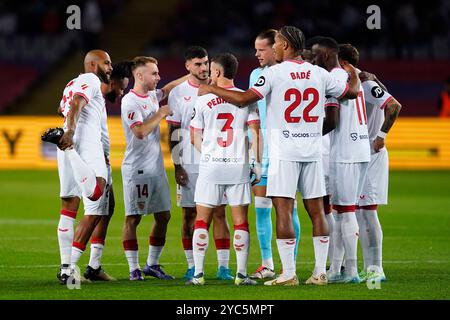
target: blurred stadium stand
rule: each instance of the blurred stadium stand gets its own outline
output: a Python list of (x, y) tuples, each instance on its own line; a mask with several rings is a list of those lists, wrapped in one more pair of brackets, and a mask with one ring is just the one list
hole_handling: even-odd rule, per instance
[[(217, 0), (202, 1), (186, 0), (153, 1), (137, 0), (111, 0), (57, 1), (45, 0), (21, 1), (3, 0), (0, 4), (0, 106), (0, 114), (55, 114), (64, 84), (82, 70), (83, 55), (88, 49), (103, 48), (109, 52), (114, 62), (142, 54), (152, 55), (158, 58), (163, 84), (185, 73), (182, 56), (185, 46), (195, 44), (204, 45), (212, 55), (220, 51), (230, 51), (239, 57), (240, 63), (237, 85), (244, 88), (248, 86), (248, 75), (257, 64), (254, 58), (253, 40), (256, 34), (267, 28), (278, 28), (286, 24), (296, 25), (302, 29), (307, 37), (318, 35), (334, 36), (339, 42), (350, 42), (359, 48), (361, 55), (361, 68), (376, 74), (403, 104), (402, 116), (431, 116), (438, 115), (437, 101), (444, 81), (450, 74), (449, 52), (450, 42), (450, 2), (443, 0), (430, 2), (377, 0), (345, 1), (318, 0), (314, 1), (262, 0), (257, 1)], [(66, 29), (67, 7), (72, 4), (80, 5), (82, 13), (82, 31), (70, 31)], [(368, 30), (365, 24), (368, 16), (365, 9), (373, 3), (381, 7), (381, 30)], [(118, 103), (108, 106), (110, 114), (117, 114), (121, 111)]]

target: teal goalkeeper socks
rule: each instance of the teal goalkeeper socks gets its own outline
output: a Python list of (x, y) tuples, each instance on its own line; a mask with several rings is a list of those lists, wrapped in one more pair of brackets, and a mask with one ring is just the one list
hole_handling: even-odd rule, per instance
[(296, 260), (298, 248), (299, 247), (300, 233), (301, 235), (300, 221), (298, 215), (297, 207), (297, 203), (295, 202), (293, 211), (293, 215), (292, 219), (295, 233), (296, 243), (294, 253), (295, 260)]

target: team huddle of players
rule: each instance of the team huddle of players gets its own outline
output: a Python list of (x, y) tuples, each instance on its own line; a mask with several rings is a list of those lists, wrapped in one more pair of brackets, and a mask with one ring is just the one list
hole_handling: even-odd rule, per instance
[[(349, 283), (386, 280), (382, 265), (382, 233), (376, 206), (387, 203), (388, 173), (388, 155), (383, 141), (397, 117), (401, 107), (374, 75), (356, 69), (359, 58), (358, 50), (349, 44), (339, 45), (329, 37), (315, 37), (306, 41), (302, 32), (296, 27), (286, 26), (278, 30), (267, 30), (258, 35), (255, 41), (256, 56), (261, 66), (250, 74), (250, 87), (246, 92), (233, 86), (239, 63), (231, 53), (221, 53), (210, 59), (205, 49), (193, 45), (185, 51), (187, 75), (157, 90), (160, 77), (156, 58), (140, 56), (112, 67), (109, 55), (101, 50), (89, 51), (84, 62), (85, 72), (67, 84), (59, 110), (65, 118), (64, 128), (49, 129), (42, 140), (57, 143), (62, 206), (58, 229), (61, 263), (58, 279), (64, 284), (72, 277), (79, 277), (76, 266), (90, 239), (91, 243), (90, 260), (83, 278), (87, 280), (115, 280), (100, 267), (108, 224), (115, 207), (109, 159), (109, 139), (106, 118), (105, 98), (112, 101), (122, 95), (130, 77), (134, 77), (134, 86), (121, 100), (121, 112), (126, 141), (126, 149), (122, 167), (125, 220), (123, 231), (123, 245), (132, 281), (144, 279), (144, 275), (166, 280), (175, 279), (163, 270), (159, 262), (165, 243), (171, 207), (169, 186), (161, 153), (159, 123), (165, 118), (169, 125), (169, 143), (175, 170), (178, 206), (182, 208), (182, 242), (188, 266), (185, 276), (186, 284), (203, 285), (205, 256), (209, 245), (209, 227), (212, 222), (218, 263), (217, 279), (234, 280), (235, 285), (257, 285), (256, 279), (266, 279), (265, 285), (298, 285), (296, 259), (300, 236), (296, 196), (299, 191), (313, 227), (315, 267), (306, 284)], [(256, 231), (261, 251), (262, 264), (252, 275), (246, 273), (250, 240), (247, 208), (252, 201), (253, 191), (256, 214)], [(137, 230), (142, 215), (154, 214), (154, 223), (150, 232), (148, 257), (144, 268), (139, 265)], [(236, 255), (236, 275), (232, 275), (229, 267), (230, 235), (225, 215), (225, 205), (230, 205), (233, 225), (233, 245)], [(282, 266), (280, 274), (276, 275), (272, 255), (272, 205), (276, 214), (276, 242)], [(358, 274), (357, 263), (358, 238), (363, 250), (364, 270)], [(81, 197), (86, 213), (74, 231), (74, 223)], [(169, 105), (158, 106), (167, 96)], [(327, 258), (331, 267), (326, 270)]]

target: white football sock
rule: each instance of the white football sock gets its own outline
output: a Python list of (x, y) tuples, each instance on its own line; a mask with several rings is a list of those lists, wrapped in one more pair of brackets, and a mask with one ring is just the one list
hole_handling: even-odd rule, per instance
[(241, 274), (245, 276), (247, 275), (247, 265), (249, 249), (249, 232), (246, 230), (235, 230), (233, 239), (233, 243), (235, 250), (236, 254), (237, 266), (237, 270), (236, 272)]
[(193, 236), (193, 254), (194, 258), (195, 270), (194, 275), (198, 275), (203, 273), (205, 255), (207, 251), (209, 244), (209, 233), (207, 229), (203, 228), (195, 228)]
[(74, 269), (82, 255), (84, 251), (84, 250), (81, 249), (76, 247), (72, 246), (71, 257), (71, 269)]
[(363, 214), (367, 221), (367, 226), (369, 230), (368, 236), (369, 248), (369, 254), (371, 258), (371, 265), (376, 265), (383, 270), (382, 263), (382, 246), (383, 234), (382, 230), (381, 225), (378, 218), (377, 210), (363, 210)]
[(229, 262), (230, 250), (228, 249), (217, 249), (217, 255), (218, 267), (223, 267), (228, 269), (229, 267)]
[(65, 215), (60, 215), (60, 218), (57, 231), (61, 262), (62, 265), (70, 265), (71, 261), (72, 245), (74, 233), (74, 225), (75, 219), (69, 217)]
[(129, 265), (129, 271), (131, 272), (137, 269), (141, 270), (139, 263), (138, 250), (125, 250), (125, 254)]
[(362, 250), (364, 262), (364, 265), (363, 270), (366, 271), (368, 267), (372, 264), (369, 249), (369, 231), (367, 223), (366, 218), (363, 214), (363, 210), (357, 208), (356, 212), (356, 216), (359, 228), (359, 239)]
[(334, 217), (332, 213), (330, 213), (325, 215), (328, 224), (329, 230), (329, 236), (328, 255), (328, 260), (330, 261), (330, 265), (333, 259), (333, 248), (334, 250), (333, 244), (333, 240), (332, 242), (333, 236), (333, 232), (335, 228), (335, 222)]
[(268, 268), (272, 270), (274, 270), (274, 265), (273, 258), (271, 257), (267, 259), (263, 259), (262, 261), (262, 265), (267, 267)]
[(188, 264), (188, 268), (192, 268), (194, 265), (193, 250), (184, 250), (186, 259)]
[(159, 265), (160, 256), (161, 256), (164, 246), (157, 246), (149, 245), (149, 251), (147, 261), (147, 265), (151, 266), (155, 265)]
[(335, 223), (334, 225), (334, 229), (332, 234), (332, 238), (331, 242), (333, 246), (333, 257), (331, 261), (330, 272), (333, 274), (341, 272), (341, 268), (343, 259), (345, 253), (344, 248), (342, 237), (341, 227), (342, 223), (342, 216), (335, 211), (337, 210), (333, 210), (333, 215)]
[(313, 237), (313, 241), (315, 257), (315, 266), (313, 274), (316, 276), (320, 275), (322, 273), (326, 273), (326, 265), (329, 243), (329, 236), (315, 236), (317, 237)]
[(296, 275), (296, 268), (294, 256), (294, 252), (296, 243), (296, 238), (290, 239), (277, 239), (277, 245), (281, 262), (282, 262), (282, 266), (283, 270), (282, 276), (286, 279), (290, 279)]
[(64, 152), (70, 162), (75, 179), (76, 183), (80, 188), (84, 196), (91, 197), (94, 193), (97, 183), (95, 173), (81, 158), (77, 152), (73, 149), (66, 149)]
[(89, 263), (88, 265), (94, 269), (98, 269), (100, 267), (101, 263), (101, 259), (104, 247), (104, 244), (98, 243), (91, 243), (90, 249), (91, 248), (90, 254), (90, 258)]
[(344, 212), (340, 215), (342, 216), (341, 230), (345, 251), (345, 271), (346, 275), (352, 277), (358, 275), (357, 264), (357, 252), (358, 236), (359, 230), (355, 212)]

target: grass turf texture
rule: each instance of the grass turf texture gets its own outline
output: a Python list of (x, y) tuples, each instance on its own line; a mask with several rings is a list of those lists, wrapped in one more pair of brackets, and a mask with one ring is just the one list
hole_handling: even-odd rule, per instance
[[(56, 275), (59, 265), (59, 253), (56, 232), (59, 216), (59, 187), (57, 171), (0, 171), (0, 299), (283, 299), (448, 299), (450, 295), (450, 232), (450, 171), (428, 172), (390, 172), (390, 205), (381, 207), (379, 211), (384, 233), (384, 267), (389, 282), (381, 283), (381, 290), (369, 290), (365, 284), (330, 285), (323, 287), (301, 285), (297, 287), (266, 287), (261, 285), (253, 287), (235, 287), (231, 281), (214, 280), (217, 264), (215, 248), (211, 240), (206, 260), (206, 285), (202, 287), (185, 286), (182, 277), (187, 268), (180, 238), (181, 212), (175, 205), (175, 185), (172, 171), (167, 172), (171, 188), (173, 209), (166, 244), (161, 261), (166, 271), (178, 279), (171, 281), (165, 281), (149, 278), (141, 282), (128, 282), (128, 268), (121, 244), (121, 229), (124, 220), (122, 190), (120, 171), (116, 170), (113, 177), (116, 200), (116, 211), (110, 225), (102, 262), (105, 270), (120, 280), (116, 282), (83, 284), (80, 290), (70, 290), (57, 283)], [(299, 209), (302, 233), (297, 263), (297, 273), (302, 283), (308, 278), (313, 268), (313, 250), (311, 234), (311, 224), (304, 209), (301, 205)], [(260, 254), (256, 236), (253, 206), (249, 211), (251, 239), (248, 272), (252, 272), (260, 265)], [(148, 216), (143, 218), (138, 230), (140, 250), (140, 265), (144, 267), (148, 249), (148, 234), (154, 217)], [(277, 271), (281, 268), (273, 234), (273, 249)], [(80, 267), (83, 272), (89, 257), (88, 248), (80, 261)], [(232, 248), (230, 266), (235, 271), (235, 256)], [(359, 251), (359, 263), (361, 268), (363, 254)], [(83, 215), (80, 209), (78, 219)]]

